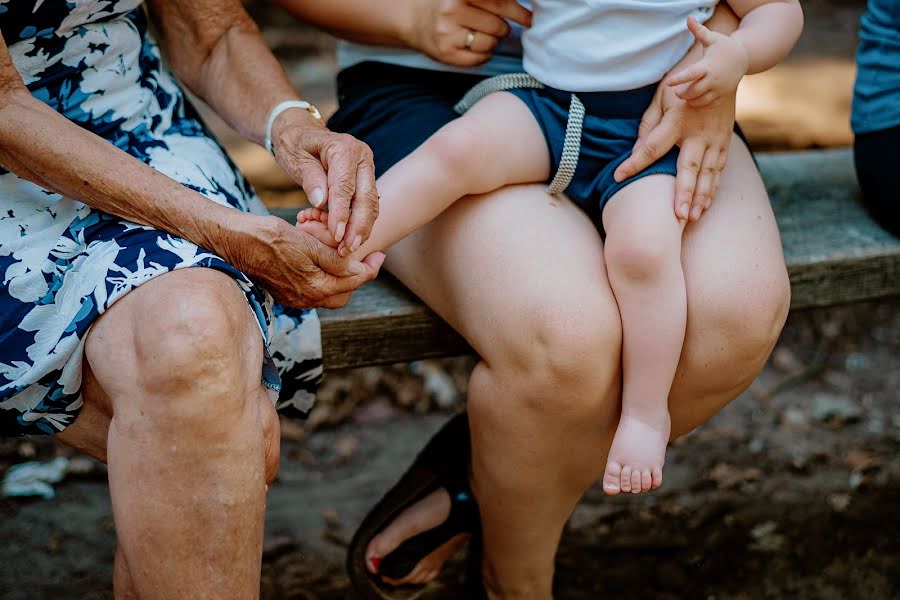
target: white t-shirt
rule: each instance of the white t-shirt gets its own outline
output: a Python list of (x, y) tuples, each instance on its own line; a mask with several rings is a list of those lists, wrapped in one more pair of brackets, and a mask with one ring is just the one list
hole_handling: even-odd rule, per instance
[[(659, 81), (684, 55), (694, 42), (686, 26), (688, 15), (704, 23), (711, 15), (718, 0), (535, 0), (519, 0), (525, 6), (534, 5), (533, 27), (523, 33), (522, 28), (514, 24), (510, 36), (502, 41), (491, 60), (480, 66), (469, 69), (445, 65), (415, 51), (342, 42), (338, 49), (339, 64), (344, 67), (370, 60), (418, 68), (490, 75), (526, 71), (547, 85), (569, 91), (614, 91), (634, 89)], [(521, 57), (524, 47), (524, 64)]]
[(689, 15), (704, 23), (712, 14), (717, 0), (536, 0), (532, 27), (523, 34), (524, 69), (544, 84), (563, 90), (577, 92), (630, 90), (657, 82), (683, 57), (695, 40), (685, 26)]

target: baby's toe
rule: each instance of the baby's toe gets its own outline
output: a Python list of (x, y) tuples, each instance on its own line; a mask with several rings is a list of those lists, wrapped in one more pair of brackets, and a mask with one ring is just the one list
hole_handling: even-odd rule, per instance
[(641, 473), (641, 491), (644, 492), (651, 490), (652, 480), (651, 469), (644, 469)]
[(636, 468), (632, 471), (631, 478), (631, 491), (633, 494), (637, 494), (641, 492), (641, 470)]
[(657, 467), (652, 470), (652, 489), (658, 489), (662, 484), (663, 479), (662, 474), (662, 468)]
[(620, 464), (614, 461), (609, 461), (606, 468), (603, 479), (603, 491), (609, 495), (616, 495), (621, 491), (620, 486), (620, 480), (622, 468)]
[(622, 467), (620, 479), (620, 487), (623, 492), (631, 492), (632, 488), (632, 477), (631, 467), (627, 465)]

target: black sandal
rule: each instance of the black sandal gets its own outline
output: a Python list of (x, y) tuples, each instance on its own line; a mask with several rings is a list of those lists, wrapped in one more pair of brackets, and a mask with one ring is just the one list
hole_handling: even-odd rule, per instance
[[(466, 414), (460, 413), (451, 418), (429, 441), (408, 470), (393, 487), (373, 508), (361, 523), (349, 545), (346, 566), (349, 578), (355, 590), (366, 600), (413, 600), (425, 591), (425, 585), (391, 586), (380, 579), (382, 575), (394, 579), (403, 578), (426, 556), (453, 537), (462, 533), (476, 533), (480, 528), (477, 505), (468, 485), (468, 468), (471, 449), (470, 436)], [(372, 539), (405, 510), (440, 487), (446, 489), (451, 499), (451, 510), (446, 520), (436, 527), (412, 537), (382, 559), (378, 567), (378, 574), (369, 573), (366, 564), (366, 550)]]

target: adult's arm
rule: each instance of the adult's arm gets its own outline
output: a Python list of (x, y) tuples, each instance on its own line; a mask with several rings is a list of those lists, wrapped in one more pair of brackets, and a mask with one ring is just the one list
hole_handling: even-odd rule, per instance
[[(736, 96), (732, 94), (702, 108), (690, 107), (687, 102), (677, 97), (674, 90), (664, 79), (658, 88), (653, 101), (643, 116), (638, 137), (630, 157), (619, 166), (615, 173), (616, 180), (623, 181), (648, 167), (678, 144), (680, 150), (677, 169), (675, 211), (682, 218), (696, 221), (709, 206), (717, 191), (720, 175), (726, 164), (734, 125)], [(713, 16), (706, 24), (708, 28), (719, 33), (730, 34), (739, 27), (738, 18), (725, 3), (719, 3)], [(702, 58), (702, 48), (698, 42), (670, 72), (676, 73)]]
[[(280, 101), (300, 99), (280, 65), (264, 43), (257, 27), (238, 0), (151, 0), (150, 7), (174, 72), (187, 87), (211, 106), (233, 127), (250, 139), (263, 143), (268, 114)], [(378, 202), (371, 152), (367, 146), (349, 136), (332, 134), (304, 109), (291, 109), (281, 114), (274, 123), (272, 137), (276, 160), (301, 185), (312, 203), (320, 207), (327, 201), (329, 208), (329, 229), (343, 252), (349, 246), (352, 251), (367, 239), (377, 214)]]
[(349, 299), (349, 292), (375, 276), (381, 257), (373, 256), (366, 265), (343, 259), (332, 249), (274, 217), (254, 216), (220, 205), (172, 180), (88, 131), (79, 127), (31, 95), (13, 64), (4, 39), (0, 35), (0, 164), (10, 171), (46, 189), (83, 202), (97, 209), (131, 221), (169, 232), (211, 250), (264, 285), (280, 300), (292, 306), (339, 306)]
[[(507, 19), (530, 27), (531, 13), (515, 0), (392, 0), (388, 2), (373, 2), (369, 0), (273, 0), (301, 20), (314, 24), (342, 38), (362, 43), (410, 48), (421, 52), (437, 61), (456, 66), (474, 66), (489, 59), (500, 38), (506, 36), (510, 31)], [(477, 33), (470, 48), (466, 48), (467, 33), (471, 31)]]

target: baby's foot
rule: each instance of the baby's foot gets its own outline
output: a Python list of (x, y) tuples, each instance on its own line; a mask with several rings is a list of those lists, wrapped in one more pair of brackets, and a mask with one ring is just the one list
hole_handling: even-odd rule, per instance
[(609, 495), (615, 495), (621, 492), (639, 493), (658, 488), (662, 483), (662, 470), (665, 458), (665, 451), (671, 428), (669, 416), (667, 412), (665, 418), (656, 426), (649, 420), (642, 419), (632, 415), (622, 415), (609, 454), (603, 480), (603, 490)]
[(337, 249), (338, 244), (328, 229), (328, 212), (317, 208), (308, 208), (299, 212), (297, 216), (297, 226), (298, 228), (315, 237), (322, 243)]

